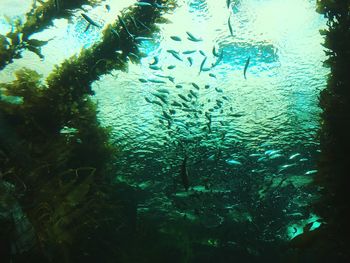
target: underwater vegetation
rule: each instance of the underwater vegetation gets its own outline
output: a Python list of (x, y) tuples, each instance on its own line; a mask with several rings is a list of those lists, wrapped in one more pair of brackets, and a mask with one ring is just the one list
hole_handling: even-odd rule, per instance
[(91, 5), (95, 5), (101, 2), (103, 0), (50, 0), (48, 1), (34, 1), (32, 9), (26, 15), (25, 21), (24, 23), (18, 18), (12, 21), (11, 18), (7, 18), (8, 22), (12, 25), (11, 31), (4, 36), (0, 34), (0, 69), (4, 68), (7, 64), (12, 63), (13, 59), (21, 58), (21, 52), (25, 49), (35, 53), (42, 59), (43, 57), (41, 53), (40, 48), (48, 42), (35, 39), (30, 39), (31, 35), (41, 31), (48, 27), (53, 25), (53, 19), (62, 18), (70, 19), (73, 10), (87, 4)]
[(350, 123), (350, 77), (348, 71), (350, 64), (350, 54), (349, 50), (350, 44), (350, 1), (317, 0), (317, 11), (325, 16), (328, 20), (327, 24), (328, 28), (319, 32), (324, 36), (325, 53), (329, 57), (323, 64), (331, 70), (328, 76), (327, 88), (320, 93), (320, 105), (323, 111), (321, 115), (321, 130), (319, 134), (321, 143), (321, 156), (318, 162), (319, 170), (315, 180), (322, 190), (322, 198), (314, 204), (317, 212), (328, 223), (316, 230), (299, 236), (297, 242), (292, 242), (294, 246), (299, 248), (305, 259), (308, 254), (317, 254), (322, 262), (332, 261), (341, 262), (346, 262), (350, 260), (350, 250), (349, 206), (348, 202), (349, 196), (348, 188), (350, 183), (349, 175)]
[[(0, 112), (1, 129), (0, 134), (0, 224), (1, 228), (0, 253), (2, 262), (79, 262), (85, 258), (93, 262), (129, 262), (130, 252), (130, 240), (135, 237), (136, 221), (136, 204), (133, 200), (133, 191), (129, 186), (113, 182), (113, 161), (118, 155), (119, 149), (109, 141), (109, 130), (100, 126), (97, 116), (96, 104), (91, 100), (91, 83), (101, 75), (109, 72), (113, 69), (125, 70), (129, 52), (139, 53), (133, 39), (129, 37), (124, 27), (131, 29), (134, 35), (152, 33), (156, 28), (153, 24), (162, 15), (158, 9), (148, 8), (146, 12), (137, 7), (132, 7), (124, 11), (112, 25), (103, 32), (103, 40), (57, 66), (45, 81), (39, 73), (26, 68), (20, 69), (15, 73), (16, 79), (10, 83), (1, 83)], [(56, 17), (53, 13), (57, 11), (53, 1), (49, 1), (34, 9), (24, 26), (19, 22), (15, 22), (15, 31), (10, 33), (15, 37), (10, 46), (6, 37), (1, 36), (2, 46), (1, 56), (9, 62), (20, 54), (18, 34), (22, 34), (22, 40), (27, 41), (30, 34), (41, 30)], [(77, 7), (87, 1), (60, 1), (60, 10)], [(136, 17), (147, 27), (141, 28), (133, 26), (130, 17)], [(123, 52), (116, 53), (117, 49)]]
[[(152, 1), (140, 1), (116, 15), (113, 23), (103, 28), (101, 40), (55, 67), (51, 74), (45, 79), (35, 71), (25, 68), (18, 70), (12, 83), (0, 83), (0, 257), (3, 262), (250, 262), (267, 262), (255, 247), (254, 240), (246, 233), (255, 233), (269, 242), (273, 237), (272, 228), (279, 228), (265, 218), (267, 213), (277, 218), (288, 217), (281, 211), (271, 209), (279, 204), (276, 199), (283, 199), (281, 193), (289, 191), (286, 177), (277, 178), (273, 176), (249, 181), (248, 185), (238, 184), (249, 199), (248, 189), (259, 197), (260, 202), (254, 202), (251, 211), (243, 211), (238, 206), (227, 209), (233, 220), (217, 225), (221, 218), (213, 213), (205, 224), (199, 220), (190, 221), (191, 213), (165, 219), (156, 214), (145, 216), (137, 214), (137, 189), (115, 180), (116, 168), (114, 164), (122, 150), (110, 141), (110, 128), (102, 127), (97, 115), (97, 106), (92, 99), (94, 93), (90, 86), (103, 75), (116, 70), (126, 71), (130, 60), (137, 64), (144, 55), (138, 48), (138, 42), (142, 39), (147, 39), (158, 30), (156, 23), (164, 22), (161, 15), (176, 7), (176, 1)], [(328, 88), (321, 94), (321, 105), (324, 110), (321, 135), (322, 155), (316, 181), (324, 190), (324, 198), (314, 206), (327, 223), (316, 230), (312, 230), (313, 222), (303, 226), (303, 233), (293, 238), (289, 244), (278, 240), (275, 244), (275, 251), (287, 251), (274, 257), (277, 262), (303, 262), (313, 259), (346, 259), (348, 233), (345, 198), (349, 179), (346, 175), (349, 144), (347, 111), (349, 107), (349, 78), (346, 71), (349, 62), (349, 0), (339, 4), (334, 1), (318, 1), (318, 11), (324, 13), (329, 20), (329, 29), (321, 32), (326, 36), (325, 45), (329, 59), (324, 63), (332, 69), (328, 82)], [(21, 56), (21, 51), (28, 49), (41, 57), (40, 48), (48, 42), (29, 38), (33, 33), (43, 31), (56, 18), (69, 18), (75, 10), (85, 4), (96, 5), (104, 1), (86, 1), (39, 1), (27, 15), (26, 21), (12, 21), (13, 29), (5, 36), (0, 36), (0, 69)], [(185, 155), (178, 172), (182, 181), (182, 186), (194, 204), (207, 203), (206, 194), (213, 197), (226, 194), (209, 190), (209, 181), (202, 191), (190, 192), (192, 178), (188, 178), (188, 163)], [(271, 150), (264, 152), (263, 158), (280, 158), (279, 154)], [(99, 24), (83, 13), (88, 26), (100, 28)], [(226, 164), (234, 166), (244, 166), (238, 159), (227, 159)], [(242, 73), (245, 79), (250, 62), (248, 56)], [(190, 41), (199, 42), (203, 40), (187, 32)], [(205, 70), (206, 55), (202, 61), (198, 75)], [(175, 206), (188, 206), (179, 197)], [(181, 60), (179, 53), (169, 51), (176, 59)], [(172, 119), (169, 114), (163, 110), (164, 119)], [(178, 36), (171, 36), (173, 41), (183, 41)], [(222, 57), (216, 51), (214, 46), (213, 53), (215, 57)], [(188, 98), (180, 94), (181, 99), (188, 103)], [(258, 229), (260, 225), (268, 225), (265, 230)], [(239, 246), (230, 240), (241, 240)], [(298, 153), (290, 156), (290, 160), (298, 157)], [(225, 1), (228, 8), (234, 1)], [(192, 83), (194, 89), (199, 90), (199, 85)], [(259, 214), (254, 222), (251, 215)], [(199, 208), (193, 210), (198, 214), (202, 213)], [(196, 98), (197, 93), (192, 90), (191, 95)], [(206, 114), (207, 119), (211, 124), (211, 116)], [(316, 173), (315, 169), (305, 175)], [(159, 99), (163, 102), (164, 97), (159, 95)], [(287, 170), (290, 166), (280, 167)], [(215, 155), (211, 159), (219, 158)]]

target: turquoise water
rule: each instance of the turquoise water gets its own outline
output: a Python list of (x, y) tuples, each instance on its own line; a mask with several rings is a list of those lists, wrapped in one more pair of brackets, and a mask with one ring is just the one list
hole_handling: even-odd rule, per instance
[[(315, 12), (315, 0), (248, 0), (234, 1), (228, 9), (225, 1), (209, 0), (178, 1), (179, 5), (173, 12), (164, 15), (170, 23), (159, 25), (160, 31), (140, 44), (140, 49), (145, 55), (139, 64), (129, 62), (128, 72), (115, 71), (92, 84), (102, 126), (112, 127), (112, 142), (122, 149), (117, 166), (116, 180), (129, 183), (139, 192), (137, 213), (141, 216), (149, 216), (162, 226), (170, 225), (175, 221), (193, 224), (193, 232), (199, 232), (204, 244), (215, 247), (218, 243), (246, 248), (252, 254), (264, 254), (263, 250), (274, 250), (274, 242), (288, 240), (301, 233), (303, 226), (319, 218), (308, 210), (310, 203), (318, 197), (317, 188), (310, 185), (316, 169), (316, 162), (320, 150), (317, 135), (319, 123), (318, 93), (325, 87), (328, 70), (321, 66), (325, 58), (321, 44), (322, 40), (318, 30), (325, 27), (325, 20)], [(44, 61), (29, 52), (24, 52), (23, 58), (6, 67), (0, 74), (0, 82), (12, 80), (14, 70), (24, 66), (30, 67), (47, 76), (56, 65), (90, 45), (101, 38), (99, 29), (90, 29), (84, 33), (86, 23), (78, 10), (71, 22), (64, 20), (54, 20), (54, 26), (32, 37), (51, 41), (43, 48)], [(111, 22), (117, 13), (135, 1), (105, 1), (111, 5), (111, 11), (107, 12), (103, 5), (87, 10), (90, 16), (103, 25)], [(186, 155), (189, 187), (187, 192), (179, 177), (180, 168)], [(186, 32), (190, 32), (202, 41), (190, 41)], [(155, 57), (159, 61), (156, 65), (159, 69), (149, 68)], [(222, 60), (213, 54), (213, 48), (222, 56)], [(171, 54), (171, 49), (179, 53), (179, 59)], [(2, 19), (0, 24), (5, 31), (7, 23)], [(170, 36), (178, 36), (182, 41), (175, 41)], [(232, 29), (232, 35), (228, 26), (229, 16)], [(244, 78), (244, 69), (250, 57)], [(182, 53), (194, 50), (190, 55)], [(17, 15), (28, 10), (18, 11)]]
[[(293, 237), (288, 226), (292, 224), (302, 224), (315, 216), (308, 212), (307, 205), (317, 197), (316, 189), (307, 187), (312, 179), (320, 146), (316, 137), (319, 126), (318, 92), (325, 86), (325, 79), (328, 72), (322, 65), (324, 57), (318, 30), (326, 25), (324, 19), (314, 12), (315, 4), (311, 1), (292, 1), (272, 0), (268, 1), (241, 1), (227, 9), (224, 2), (210, 1), (186, 1), (173, 13), (166, 16), (172, 23), (161, 26), (161, 31), (153, 39), (142, 43), (142, 51), (148, 56), (142, 59), (141, 65), (130, 64), (128, 72), (120, 72), (104, 77), (94, 85), (101, 118), (104, 125), (112, 127), (114, 141), (123, 148), (118, 179), (132, 184), (151, 194), (140, 203), (139, 213), (150, 213), (169, 220), (184, 218), (200, 223), (207, 227), (216, 227), (238, 221), (250, 222), (260, 230), (259, 239), (288, 239)], [(184, 155), (188, 156), (188, 168), (191, 190), (185, 193), (178, 176)], [(206, 55), (205, 68), (215, 62), (217, 58), (212, 53), (213, 46), (224, 55), (222, 60), (209, 71), (199, 73), (200, 65)], [(153, 62), (154, 57), (158, 57), (161, 70), (150, 69), (148, 64)], [(186, 31), (204, 40), (199, 42), (188, 41)], [(243, 75), (244, 66), (249, 55), (250, 61), (247, 71), (247, 80)], [(231, 37), (227, 23), (230, 12), (233, 32)], [(178, 51), (182, 60), (177, 59), (166, 50)], [(169, 36), (179, 36), (183, 41), (174, 41)], [(182, 54), (187, 50), (197, 50), (189, 55)], [(187, 96), (188, 102), (181, 99), (179, 94)], [(192, 67), (186, 57), (192, 57), (193, 63)], [(166, 82), (159, 84), (150, 81), (159, 80)], [(192, 81), (199, 86), (199, 91), (193, 86)], [(168, 80), (166, 76), (174, 77), (174, 81)], [(143, 84), (140, 79), (151, 80)], [(198, 194), (203, 200), (195, 200)], [(167, 69), (173, 64), (175, 69)], [(205, 55), (199, 54), (200, 49)]]

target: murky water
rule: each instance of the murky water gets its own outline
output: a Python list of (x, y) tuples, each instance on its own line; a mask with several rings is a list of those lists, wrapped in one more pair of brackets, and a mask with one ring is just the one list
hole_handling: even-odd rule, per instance
[[(132, 184), (144, 193), (140, 198), (138, 212), (152, 215), (163, 223), (174, 219), (198, 222), (206, 229), (238, 223), (251, 225), (245, 230), (263, 242), (290, 238), (299, 233), (298, 227), (315, 219), (306, 207), (317, 197), (317, 189), (308, 186), (314, 173), (319, 148), (316, 136), (319, 126), (318, 92), (325, 87), (325, 81), (328, 70), (321, 66), (325, 59), (318, 30), (325, 27), (325, 20), (315, 12), (315, 0), (247, 0), (235, 1), (227, 8), (226, 1), (208, 0), (179, 1), (180, 6), (173, 12), (165, 15), (171, 23), (159, 25), (161, 32), (154, 34), (153, 39), (141, 42), (140, 49), (145, 55), (139, 64), (130, 63), (128, 72), (114, 72), (101, 78), (93, 86), (102, 124), (112, 128), (112, 140), (123, 149), (118, 163), (119, 171), (116, 179)], [(65, 21), (56, 21), (54, 27), (39, 34), (42, 39), (54, 38), (44, 49), (45, 61), (41, 61), (32, 54), (24, 54), (24, 58), (7, 67), (0, 75), (3, 80), (11, 79), (13, 70), (21, 66), (31, 65), (46, 76), (54, 66), (100, 38), (99, 30), (90, 30), (84, 33), (86, 25), (78, 14), (71, 25)], [(180, 168), (186, 155), (190, 189), (186, 192), (179, 176)], [(112, 17), (102, 6), (90, 12), (106, 24)], [(117, 1), (109, 1), (114, 13), (129, 5), (134, 1), (123, 1), (123, 6)], [(239, 236), (236, 241), (232, 236), (225, 242), (238, 242)], [(198, 41), (191, 40), (187, 32), (191, 33)], [(62, 48), (68, 40), (71, 44), (69, 48)], [(294, 226), (296, 230), (291, 233), (289, 226)]]

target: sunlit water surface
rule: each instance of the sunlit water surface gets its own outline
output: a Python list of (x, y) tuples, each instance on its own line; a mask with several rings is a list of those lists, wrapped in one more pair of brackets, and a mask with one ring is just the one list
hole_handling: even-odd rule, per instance
[[(141, 64), (129, 64), (128, 72), (116, 71), (102, 77), (93, 86), (102, 124), (112, 128), (112, 141), (123, 149), (117, 164), (119, 168), (117, 179), (131, 184), (146, 193), (140, 197), (138, 213), (152, 215), (165, 223), (174, 219), (200, 223), (205, 229), (234, 224), (248, 224), (246, 231), (262, 242), (290, 238), (300, 233), (302, 226), (317, 219), (306, 207), (317, 197), (317, 189), (308, 186), (314, 174), (319, 147), (316, 136), (319, 128), (318, 94), (324, 87), (328, 70), (322, 67), (324, 56), (319, 29), (325, 28), (325, 20), (315, 12), (315, 0), (248, 0), (234, 1), (228, 9), (225, 1), (209, 0), (179, 1), (180, 5), (175, 11), (164, 15), (171, 23), (159, 25), (160, 31), (154, 34), (153, 40), (141, 42), (140, 49), (146, 56), (141, 59)], [(101, 36), (99, 30), (91, 30), (84, 33), (86, 24), (78, 11), (72, 23), (62, 20), (55, 20), (54, 26), (35, 36), (42, 39), (54, 38), (42, 49), (46, 59), (42, 62), (33, 54), (25, 51), (24, 58), (8, 66), (0, 75), (2, 80), (10, 80), (14, 70), (22, 66), (29, 66), (47, 76), (55, 64), (89, 46)], [(135, 1), (109, 1), (113, 12), (107, 12), (103, 6), (90, 10), (89, 14), (101, 23), (110, 23), (118, 12)], [(190, 189), (186, 193), (179, 177), (180, 167), (186, 155)], [(154, 62), (154, 57), (158, 58), (159, 69), (150, 69), (150, 63)], [(186, 31), (203, 41), (189, 41)], [(166, 50), (178, 51), (178, 59)], [(175, 41), (170, 36), (178, 36), (182, 41)], [(245, 78), (243, 72), (249, 57)], [(232, 27), (232, 35), (228, 26), (229, 19)], [(190, 55), (182, 53), (194, 49)], [(213, 46), (219, 55), (213, 54)]]

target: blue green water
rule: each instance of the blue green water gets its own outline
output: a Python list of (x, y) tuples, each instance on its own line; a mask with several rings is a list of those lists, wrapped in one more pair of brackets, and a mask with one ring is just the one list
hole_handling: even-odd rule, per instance
[[(248, 241), (254, 239), (257, 244), (289, 239), (300, 233), (302, 226), (318, 219), (309, 209), (310, 203), (318, 197), (317, 188), (309, 185), (315, 173), (319, 147), (317, 136), (319, 121), (318, 93), (325, 87), (328, 70), (321, 66), (325, 58), (318, 29), (325, 28), (325, 20), (315, 12), (315, 0), (248, 0), (234, 1), (228, 9), (225, 1), (209, 0), (181, 1), (175, 11), (164, 15), (170, 23), (159, 25), (160, 31), (140, 44), (140, 49), (145, 55), (139, 64), (129, 62), (128, 72), (116, 71), (104, 76), (93, 84), (101, 124), (112, 129), (112, 142), (120, 147), (121, 152), (118, 158), (116, 180), (126, 182), (135, 187), (139, 193), (138, 202), (138, 214), (151, 217), (161, 225), (168, 225), (176, 221), (193, 224), (195, 231), (209, 231), (220, 228), (243, 227), (233, 234), (202, 238), (204, 243), (214, 246), (219, 242), (235, 246), (240, 244), (249, 248), (254, 253), (263, 253), (255, 246), (248, 247)], [(71, 23), (63, 20), (55, 21), (54, 26), (34, 36), (43, 39), (53, 39), (42, 49), (46, 59), (41, 61), (31, 53), (25, 52), (23, 59), (16, 61), (0, 73), (0, 80), (5, 81), (11, 80), (13, 71), (23, 66), (29, 66), (47, 76), (56, 64), (86, 48), (99, 39), (101, 35), (99, 29), (91, 29), (84, 33), (86, 23), (78, 13)], [(111, 12), (107, 12), (103, 6), (88, 11), (93, 18), (103, 24), (134, 1), (105, 1), (111, 5)], [(188, 157), (187, 166), (190, 189), (186, 192), (178, 175), (184, 156)], [(159, 61), (156, 70), (149, 67), (155, 56)], [(186, 32), (190, 32), (202, 41), (190, 41)], [(217, 52), (222, 54), (221, 61), (212, 53), (214, 45)], [(178, 51), (180, 61), (166, 50)], [(245, 78), (243, 72), (249, 56), (250, 60)], [(232, 27), (232, 35), (227, 24), (229, 16)], [(182, 41), (174, 41), (170, 36), (178, 36)], [(204, 71), (199, 72), (205, 57)], [(194, 49), (190, 55), (182, 53)]]
[[(234, 221), (245, 221), (257, 225), (261, 239), (287, 239), (293, 237), (288, 226), (307, 222), (313, 215), (309, 213), (307, 207), (317, 196), (315, 188), (308, 187), (316, 168), (316, 162), (319, 151), (318, 141), (316, 137), (319, 126), (318, 92), (325, 86), (325, 78), (328, 71), (322, 67), (324, 56), (318, 30), (326, 25), (324, 19), (314, 12), (315, 4), (311, 1), (240, 1), (229, 10), (223, 0), (220, 4), (215, 1), (186, 1), (172, 14), (166, 15), (172, 23), (161, 26), (161, 32), (142, 44), (142, 49), (148, 56), (142, 59), (141, 65), (130, 64), (128, 72), (107, 76), (95, 84), (96, 97), (100, 110), (100, 117), (104, 124), (112, 128), (115, 142), (123, 148), (118, 179), (132, 184), (151, 194), (140, 203), (139, 213), (155, 214), (162, 218), (180, 219), (184, 217), (207, 227), (214, 227)], [(185, 155), (189, 156), (188, 167), (191, 190), (186, 193), (179, 177), (180, 166)], [(224, 58), (209, 71), (198, 74), (204, 56), (198, 52), (203, 51), (206, 57), (205, 68), (215, 62), (217, 58), (211, 53), (214, 45)], [(204, 40), (199, 42), (188, 41), (186, 30)], [(149, 69), (155, 55), (162, 70)], [(246, 80), (242, 74), (248, 56), (251, 57)], [(231, 36), (226, 22), (231, 11), (233, 32)], [(183, 62), (177, 59), (166, 50), (178, 51)], [(148, 80), (161, 80), (167, 83), (139, 82), (140, 78)], [(174, 41), (169, 36), (179, 36), (183, 41)], [(168, 79), (157, 75), (175, 77), (174, 83)], [(182, 54), (187, 50), (197, 50), (189, 55)], [(187, 96), (188, 102), (180, 98), (179, 94)], [(193, 63), (192, 67), (186, 57), (192, 57)], [(192, 81), (199, 86), (199, 91), (193, 86)], [(145, 98), (162, 104), (147, 102)], [(167, 69), (173, 64), (175, 69)]]

